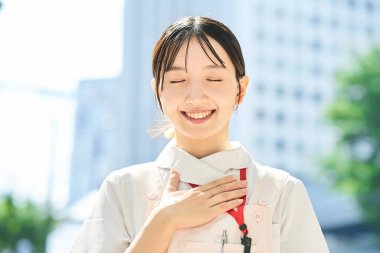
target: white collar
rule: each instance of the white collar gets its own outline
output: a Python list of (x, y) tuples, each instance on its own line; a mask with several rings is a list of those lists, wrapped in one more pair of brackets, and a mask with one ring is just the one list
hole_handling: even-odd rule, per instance
[(218, 152), (200, 159), (197, 158), (176, 146), (174, 138), (173, 140), (169, 142), (157, 158), (156, 162), (159, 168), (168, 169), (174, 168), (179, 174), (182, 182), (192, 183), (201, 185), (230, 174), (231, 170), (236, 170), (249, 167), (253, 162), (253, 161), (247, 150), (238, 142), (231, 142), (232, 149)]

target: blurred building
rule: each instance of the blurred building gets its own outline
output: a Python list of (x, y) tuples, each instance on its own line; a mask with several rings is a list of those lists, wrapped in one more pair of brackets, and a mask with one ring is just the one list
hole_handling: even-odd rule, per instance
[(150, 66), (153, 47), (163, 29), (180, 17), (191, 15), (208, 15), (224, 22), (234, 31), (241, 44), (251, 82), (245, 101), (234, 118), (232, 128), (232, 137), (240, 140), (251, 152), (255, 159), (263, 163), (287, 170), (305, 182), (321, 223), (325, 229), (333, 229), (359, 223), (360, 215), (354, 203), (349, 196), (339, 196), (331, 193), (323, 187), (324, 183), (316, 173), (318, 167), (317, 158), (329, 151), (335, 142), (335, 136), (324, 120), (324, 109), (334, 97), (333, 76), (336, 69), (349, 65), (354, 54), (364, 52), (371, 46), (380, 42), (380, 2), (375, 0), (358, 1), (350, 0), (316, 0), (262, 1), (243, 0), (237, 1), (217, 0), (201, 1), (167, 0), (163, 1), (135, 0), (125, 0), (124, 54), (123, 71), (118, 78), (107, 80), (84, 80), (80, 85), (71, 176), (70, 203), (73, 203), (97, 188), (110, 171), (133, 164), (154, 160), (166, 142), (163, 138), (152, 140), (146, 132), (155, 117), (157, 110), (150, 84), (152, 76)]
[(249, 97), (239, 113), (238, 120), (240, 138), (258, 160), (289, 171), (303, 180), (308, 190), (318, 217), (324, 230), (334, 230), (356, 225), (361, 222), (359, 211), (352, 198), (330, 192), (326, 187), (329, 182), (318, 173), (318, 160), (330, 151), (336, 142), (336, 136), (324, 119), (326, 108), (334, 97), (334, 75), (337, 69), (350, 65), (355, 55), (366, 52), (371, 46), (380, 44), (380, 1), (330, 0), (316, 1), (312, 0), (304, 1), (299, 0), (285, 1), (244, 1), (241, 16), (245, 18), (240, 23), (246, 25), (237, 30), (247, 61), (247, 72), (252, 78)]

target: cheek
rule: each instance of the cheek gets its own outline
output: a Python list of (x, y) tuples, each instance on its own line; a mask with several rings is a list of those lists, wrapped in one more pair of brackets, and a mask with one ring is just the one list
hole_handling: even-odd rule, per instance
[(164, 112), (167, 114), (173, 111), (173, 110), (177, 110), (180, 100), (180, 98), (179, 94), (175, 94), (172, 92), (168, 90), (164, 92), (162, 92), (160, 99), (161, 99), (161, 103), (163, 107)]
[(227, 90), (216, 92), (214, 92), (214, 96), (213, 96), (218, 102), (221, 106), (226, 107), (232, 107), (236, 104), (237, 100), (237, 96), (236, 95), (238, 91), (235, 89), (225, 89)]

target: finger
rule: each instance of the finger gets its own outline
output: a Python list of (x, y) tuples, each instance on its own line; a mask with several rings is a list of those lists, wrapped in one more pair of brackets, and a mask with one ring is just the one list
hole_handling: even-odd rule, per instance
[(208, 191), (213, 188), (217, 187), (217, 186), (232, 182), (237, 181), (236, 177), (234, 176), (227, 176), (220, 179), (218, 179), (204, 185), (197, 187), (197, 189), (204, 192)]
[(243, 202), (243, 200), (241, 199), (236, 199), (232, 200), (220, 203), (219, 204), (212, 207), (211, 206), (211, 210), (217, 214), (221, 214), (226, 212), (241, 205)]
[(247, 186), (247, 181), (245, 180), (241, 180), (243, 181), (236, 181), (228, 183), (223, 184), (213, 188), (208, 191), (209, 196), (212, 197), (222, 192), (226, 192), (235, 190), (240, 189), (246, 188)]
[(247, 191), (246, 187), (241, 189), (239, 189), (227, 192), (223, 192), (216, 195), (211, 198), (210, 199), (209, 201), (210, 207), (217, 205), (221, 203), (230, 201), (232, 200), (241, 198), (246, 195)]
[(178, 173), (173, 169), (171, 169), (170, 172), (169, 178), (166, 187), (165, 191), (168, 192), (174, 192), (178, 190), (178, 188), (180, 180)]

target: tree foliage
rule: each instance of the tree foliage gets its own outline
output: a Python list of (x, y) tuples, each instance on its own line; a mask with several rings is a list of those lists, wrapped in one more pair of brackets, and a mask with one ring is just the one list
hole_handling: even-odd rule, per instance
[(43, 208), (36, 205), (29, 201), (25, 203), (17, 204), (12, 196), (8, 195), (0, 201), (0, 252), (6, 249), (11, 252), (15, 252), (17, 245), (21, 239), (25, 239), (29, 241), (33, 248), (33, 252), (40, 253), (45, 253), (46, 240), (49, 233), (55, 226), (57, 222), (47, 208)]
[(367, 54), (357, 58), (354, 64), (349, 68), (339, 71), (336, 77), (336, 96), (335, 100), (329, 108), (327, 112), (328, 119), (335, 127), (339, 136), (339, 140), (333, 152), (324, 162), (324, 166), (332, 177), (338, 188), (355, 195), (364, 215), (365, 221), (375, 229), (380, 235), (380, 48), (374, 48)]

